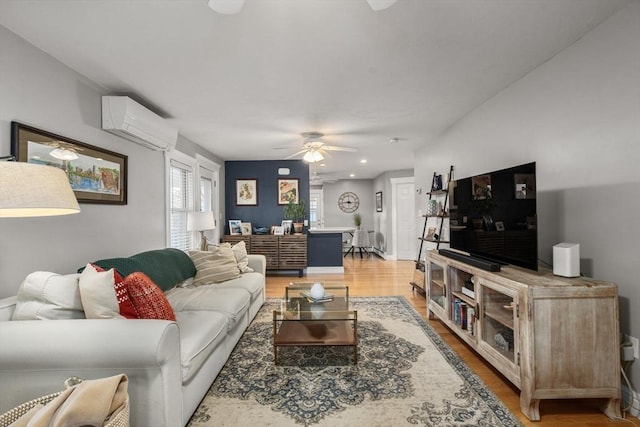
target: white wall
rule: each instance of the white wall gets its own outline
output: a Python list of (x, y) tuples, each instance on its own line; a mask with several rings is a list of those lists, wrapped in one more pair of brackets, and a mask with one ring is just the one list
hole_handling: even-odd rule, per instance
[[(383, 212), (375, 212), (375, 198), (374, 200), (374, 247), (383, 255), (388, 254), (391, 249), (391, 241), (394, 228), (392, 210), (392, 190), (391, 179), (396, 178), (413, 177), (414, 172), (411, 168), (406, 170), (389, 171), (382, 174), (375, 178), (373, 184), (373, 192), (375, 197), (375, 193), (381, 191), (383, 194)], [(417, 229), (415, 233), (416, 239), (419, 234)], [(417, 218), (416, 224), (420, 223)]]
[[(640, 160), (640, 3), (635, 1), (568, 48), (466, 116), (435, 141), (430, 141), (416, 157), (416, 187), (429, 182), (433, 170), (442, 170), (452, 163), (459, 178), (532, 161), (537, 161), (539, 252), (540, 259), (550, 262), (553, 244), (564, 241), (580, 243), (583, 274), (617, 283), (619, 289), (621, 331), (640, 338)], [(640, 389), (640, 360), (632, 368), (632, 381), (636, 390)]]
[[(120, 206), (81, 204), (81, 213), (67, 216), (25, 219), (0, 219), (0, 297), (13, 296), (26, 275), (36, 269), (64, 273), (74, 272), (89, 261), (107, 257), (124, 256), (165, 246), (165, 219), (164, 158), (162, 152), (155, 152), (101, 130), (101, 96), (107, 92), (0, 25), (0, 155), (10, 155), (10, 122), (16, 121), (120, 153), (128, 156), (128, 205)], [(179, 144), (188, 147), (190, 142), (182, 140)]]
[(324, 223), (325, 227), (345, 227), (354, 226), (353, 213), (344, 213), (338, 206), (338, 200), (341, 194), (345, 192), (353, 192), (358, 196), (359, 204), (357, 211), (362, 217), (362, 228), (369, 230), (373, 230), (373, 215), (375, 211), (375, 205), (374, 196), (372, 190), (372, 180), (366, 180), (341, 180), (334, 183), (328, 183), (323, 185), (323, 195)]

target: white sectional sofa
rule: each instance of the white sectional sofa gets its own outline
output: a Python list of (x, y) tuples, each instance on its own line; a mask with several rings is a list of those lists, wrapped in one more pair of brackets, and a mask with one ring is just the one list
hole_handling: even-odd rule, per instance
[[(177, 321), (133, 319), (11, 320), (16, 306), (16, 296), (0, 299), (0, 413), (36, 397), (60, 390), (65, 379), (72, 376), (88, 379), (100, 378), (122, 373), (128, 375), (132, 426), (183, 426), (187, 423), (247, 327), (265, 301), (265, 256), (249, 255), (249, 265), (254, 271), (222, 283), (189, 288), (175, 287), (195, 272), (195, 266), (184, 252), (173, 249), (161, 249), (128, 258), (107, 260), (101, 266), (108, 268), (119, 264), (122, 275), (129, 273), (127, 269), (146, 272), (163, 290), (175, 312)], [(169, 273), (160, 276), (157, 270)]]

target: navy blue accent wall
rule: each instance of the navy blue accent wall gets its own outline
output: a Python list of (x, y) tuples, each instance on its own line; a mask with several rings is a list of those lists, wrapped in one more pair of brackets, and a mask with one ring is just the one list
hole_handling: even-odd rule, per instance
[[(277, 183), (279, 178), (288, 179), (298, 178), (300, 197), (305, 200), (307, 219), (309, 214), (309, 164), (301, 160), (279, 160), (277, 161), (225, 161), (225, 207), (226, 215), (224, 233), (229, 234), (228, 220), (237, 219), (251, 223), (253, 227), (269, 227), (273, 225), (280, 225), (283, 218), (283, 205), (277, 205)], [(236, 206), (236, 179), (258, 179), (258, 206)], [(278, 176), (278, 168), (289, 168), (291, 173), (287, 176)]]
[(342, 233), (308, 233), (308, 267), (315, 267), (338, 266), (343, 266), (342, 239)]

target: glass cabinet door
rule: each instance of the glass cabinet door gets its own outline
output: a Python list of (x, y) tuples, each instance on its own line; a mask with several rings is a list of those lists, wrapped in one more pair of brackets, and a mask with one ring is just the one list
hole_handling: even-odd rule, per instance
[(517, 300), (515, 297), (486, 286), (481, 286), (481, 340), (513, 363), (516, 363), (515, 336), (515, 322), (517, 306)]
[(432, 302), (444, 311), (445, 305), (446, 294), (444, 274), (444, 268), (436, 263), (428, 262), (428, 290), (429, 302)]

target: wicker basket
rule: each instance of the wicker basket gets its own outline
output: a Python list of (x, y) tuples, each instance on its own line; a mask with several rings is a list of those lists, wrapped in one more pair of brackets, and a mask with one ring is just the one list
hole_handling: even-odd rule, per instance
[[(0, 427), (7, 427), (16, 421), (37, 405), (46, 405), (61, 394), (63, 392), (61, 391), (30, 400), (0, 415)], [(103, 427), (129, 427), (129, 397), (127, 396), (126, 402), (123, 408), (112, 416), (112, 417), (104, 422)], [(73, 376), (65, 381), (65, 389), (77, 384), (83, 380)]]

